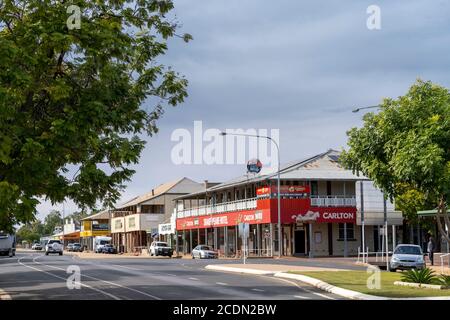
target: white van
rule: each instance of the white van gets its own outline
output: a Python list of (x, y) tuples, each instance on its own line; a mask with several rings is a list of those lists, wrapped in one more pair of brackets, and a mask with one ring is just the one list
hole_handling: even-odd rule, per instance
[(112, 239), (111, 237), (103, 236), (96, 236), (94, 239), (94, 251), (97, 253), (101, 253), (102, 249), (106, 244), (110, 244)]
[(7, 255), (10, 257), (15, 256), (16, 248), (16, 239), (15, 235), (7, 234), (6, 232), (0, 231), (0, 255)]

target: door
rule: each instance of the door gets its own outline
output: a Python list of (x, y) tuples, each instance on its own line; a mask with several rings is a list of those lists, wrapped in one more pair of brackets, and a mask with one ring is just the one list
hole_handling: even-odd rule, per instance
[(295, 254), (305, 254), (305, 230), (296, 230), (294, 231), (295, 245)]

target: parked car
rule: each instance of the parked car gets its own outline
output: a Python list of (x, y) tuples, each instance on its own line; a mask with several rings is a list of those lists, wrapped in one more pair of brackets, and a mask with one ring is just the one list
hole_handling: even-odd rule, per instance
[(398, 269), (421, 269), (425, 268), (426, 264), (425, 265), (424, 255), (420, 246), (416, 245), (406, 244), (400, 244), (396, 246), (396, 247), (393, 253), (390, 263), (390, 269), (393, 273)]
[(45, 255), (47, 255), (50, 253), (58, 253), (59, 255), (63, 255), (63, 245), (60, 240), (49, 240), (45, 247)]
[(83, 248), (81, 244), (79, 243), (73, 243), (72, 250), (74, 252), (82, 252), (83, 250)]
[(101, 250), (101, 253), (116, 254), (117, 252), (117, 250), (114, 245), (110, 244), (107, 244), (103, 246)]
[(163, 256), (167, 256), (172, 257), (173, 253), (173, 249), (165, 242), (163, 242), (155, 241), (151, 243), (149, 251), (151, 256), (159, 256), (159, 255)]
[(42, 246), (41, 244), (36, 242), (36, 243), (33, 244), (31, 248), (33, 250), (40, 250), (38, 251), (42, 250)]
[(213, 259), (218, 258), (218, 253), (209, 246), (205, 245), (197, 245), (192, 251), (192, 257), (193, 259), (198, 258), (203, 259), (201, 258), (209, 259)]
[(69, 243), (66, 248), (66, 250), (70, 252), (71, 251), (73, 251), (73, 243)]
[(7, 255), (11, 257), (15, 256), (16, 248), (16, 239), (15, 235), (11, 234), (7, 234), (7, 233), (0, 230), (0, 255)]
[(112, 239), (111, 237), (101, 236), (96, 236), (94, 239), (94, 249), (96, 253), (102, 253), (102, 249), (106, 244), (110, 244)]

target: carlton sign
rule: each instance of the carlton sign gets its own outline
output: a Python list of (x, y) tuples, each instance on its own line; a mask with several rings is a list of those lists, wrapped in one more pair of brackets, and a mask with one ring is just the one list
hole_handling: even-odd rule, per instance
[(334, 223), (356, 223), (356, 208), (318, 208), (309, 210), (304, 214), (295, 214), (290, 217), (296, 222), (303, 222)]

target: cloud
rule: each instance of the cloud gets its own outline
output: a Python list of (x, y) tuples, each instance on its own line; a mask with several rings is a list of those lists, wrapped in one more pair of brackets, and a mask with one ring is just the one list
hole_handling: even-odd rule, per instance
[[(168, 109), (159, 123), (160, 133), (149, 140), (136, 173), (123, 196), (123, 200), (152, 189), (156, 185), (185, 175), (197, 180), (223, 181), (243, 173), (245, 169), (242, 165), (224, 166), (175, 165), (170, 162), (170, 151), (174, 144), (170, 139), (171, 132), (178, 127), (192, 130), (194, 120), (202, 120), (206, 128), (280, 128), (281, 161), (286, 162), (333, 148), (338, 149), (346, 145), (346, 132), (350, 127), (361, 125), (362, 113), (353, 114), (351, 110), (358, 106), (367, 106), (379, 103), (383, 97), (395, 97), (404, 94), (417, 77), (434, 81), (448, 87), (450, 83), (449, 26), (450, 4), (446, 1), (379, 1), (368, 0), (301, 1), (283, 0), (270, 2), (255, 0), (240, 1), (236, 0), (175, 0), (175, 14), (183, 26), (181, 32), (190, 32), (195, 39), (187, 44), (177, 39), (170, 40), (168, 54), (160, 60), (186, 76), (189, 81), (189, 96), (183, 105)], [(366, 7), (375, 3), (381, 7), (381, 30), (371, 31), (366, 28)], [(43, 212), (50, 208), (42, 205)]]

